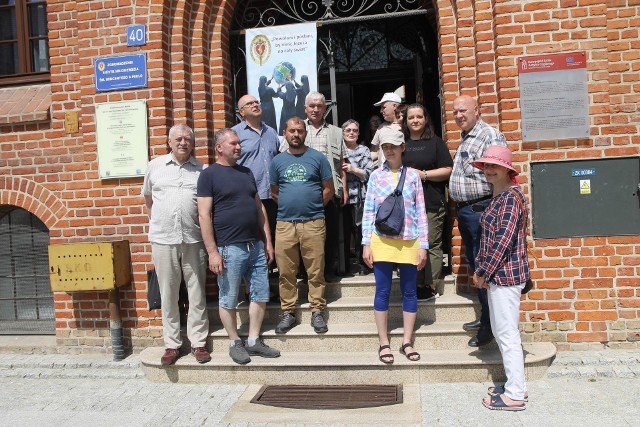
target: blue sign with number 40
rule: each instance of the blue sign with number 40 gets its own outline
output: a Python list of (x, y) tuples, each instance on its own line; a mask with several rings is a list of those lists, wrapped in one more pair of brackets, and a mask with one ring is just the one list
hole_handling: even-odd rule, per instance
[(132, 25), (126, 27), (127, 39), (127, 46), (139, 46), (146, 45), (146, 26), (142, 24), (138, 25)]

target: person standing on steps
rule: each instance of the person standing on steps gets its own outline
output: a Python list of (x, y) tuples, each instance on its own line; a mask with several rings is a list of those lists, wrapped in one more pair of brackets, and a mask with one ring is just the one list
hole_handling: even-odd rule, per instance
[[(413, 336), (417, 313), (416, 280), (417, 272), (423, 269), (427, 261), (428, 239), (428, 222), (424, 203), (423, 188), (418, 171), (403, 166), (402, 157), (405, 150), (405, 142), (403, 133), (388, 127), (379, 131), (380, 143), (386, 159), (385, 163), (371, 174), (365, 201), (363, 217), (363, 260), (374, 271), (376, 286), (374, 305), (374, 313), (379, 339), (379, 360), (386, 364), (394, 363), (394, 358), (390, 349), (388, 331), (388, 310), (394, 264), (398, 264), (402, 296), (403, 326), (403, 339), (400, 353), (406, 356), (409, 361), (418, 361), (421, 355), (413, 348)], [(389, 235), (379, 230), (375, 223), (377, 213), (384, 200), (396, 191), (399, 183), (404, 179), (401, 193), (404, 200), (404, 221), (399, 235)]]
[(410, 104), (406, 111), (404, 123), (406, 146), (403, 162), (406, 166), (416, 169), (422, 181), (429, 228), (429, 250), (428, 257), (429, 261), (424, 269), (418, 273), (417, 291), (418, 299), (425, 300), (440, 296), (434, 288), (441, 279), (443, 259), (442, 240), (446, 213), (445, 188), (451, 174), (453, 162), (447, 146), (442, 139), (435, 135), (431, 118), (422, 104)]
[(490, 311), (492, 330), (500, 350), (507, 379), (504, 386), (490, 387), (488, 391), (490, 396), (483, 398), (483, 406), (493, 410), (521, 411), (525, 409), (525, 401), (528, 397), (525, 379), (524, 358), (519, 328), (521, 292), (530, 276), (527, 255), (526, 233), (527, 213), (525, 196), (517, 184), (517, 172), (512, 165), (512, 153), (507, 147), (492, 146), (487, 149), (482, 157), (472, 163), (473, 167), (482, 170), (487, 180), (492, 186), (492, 199), (481, 215), (481, 237), (479, 251), (475, 261), (475, 269), (473, 279), (474, 286), (487, 290)]
[(193, 157), (195, 141), (192, 129), (184, 124), (178, 124), (169, 129), (168, 144), (171, 152), (150, 161), (144, 178), (143, 193), (150, 221), (149, 228), (149, 238), (152, 248), (152, 257), (158, 279), (162, 303), (162, 320), (165, 351), (161, 359), (162, 366), (173, 365), (179, 357), (182, 344), (180, 328), (180, 314), (178, 304), (180, 286), (183, 276), (186, 284), (189, 302), (187, 321), (187, 335), (191, 344), (191, 351), (198, 363), (205, 363), (211, 360), (210, 354), (206, 349), (206, 342), (209, 330), (205, 293), (206, 269), (206, 254), (202, 239), (198, 217), (196, 194), (197, 181), (205, 166)]
[[(275, 227), (277, 206), (271, 197), (269, 178), (269, 168), (273, 159), (278, 153), (280, 142), (276, 131), (263, 121), (264, 114), (263, 105), (253, 96), (248, 94), (241, 97), (238, 102), (238, 111), (243, 120), (232, 128), (237, 134), (241, 142), (241, 157), (236, 164), (247, 167), (252, 171), (255, 179), (259, 196), (267, 214), (273, 244), (275, 244)], [(271, 264), (271, 271), (275, 265)]]
[[(486, 149), (491, 145), (506, 146), (506, 140), (503, 134), (490, 126), (481, 119), (477, 102), (473, 97), (463, 95), (456, 98), (453, 103), (453, 115), (456, 123), (461, 130), (461, 142), (454, 156), (454, 164), (449, 183), (449, 195), (456, 203), (458, 226), (465, 248), (466, 259), (472, 273), (475, 269), (475, 259), (479, 249), (481, 232), (480, 227), (480, 217), (483, 210), (488, 205), (492, 190), (482, 171), (473, 167), (472, 163), (482, 157)], [(470, 339), (468, 345), (474, 347), (479, 347), (490, 343), (493, 339), (490, 320), (490, 313), (486, 289), (480, 288), (478, 292), (478, 298), (481, 305), (481, 315), (480, 319), (464, 324), (463, 328), (467, 331), (477, 331), (476, 335)]]
[(324, 247), (325, 239), (325, 216), (324, 206), (334, 197), (334, 187), (332, 170), (326, 157), (321, 153), (305, 145), (306, 132), (306, 124), (301, 118), (294, 116), (285, 123), (284, 134), (289, 150), (275, 157), (270, 168), (271, 193), (278, 205), (275, 255), (280, 274), (279, 286), (282, 312), (275, 333), (286, 333), (297, 323), (293, 312), (297, 302), (296, 276), (299, 266), (301, 256), (308, 275), (309, 297), (312, 313), (311, 323), (316, 333), (326, 333), (328, 329), (323, 313), (327, 304), (324, 297), (325, 287), (324, 269), (325, 257)]
[[(209, 258), (209, 269), (218, 276), (220, 318), (229, 338), (229, 354), (233, 361), (239, 364), (249, 364), (251, 355), (273, 358), (280, 356), (280, 352), (266, 345), (259, 335), (269, 296), (269, 287), (267, 266), (274, 258), (271, 236), (266, 211), (259, 197), (254, 176), (250, 169), (237, 164), (241, 156), (241, 142), (236, 132), (227, 128), (217, 131), (214, 137), (214, 145), (217, 161), (203, 171), (198, 180), (198, 211), (202, 234)], [(247, 284), (250, 296), (249, 313), (249, 335), (245, 344), (238, 335), (236, 310), (239, 288), (243, 278)]]

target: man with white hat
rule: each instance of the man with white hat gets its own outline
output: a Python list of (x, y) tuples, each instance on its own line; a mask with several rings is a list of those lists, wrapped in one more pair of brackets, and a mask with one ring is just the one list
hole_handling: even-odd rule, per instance
[(393, 92), (388, 92), (383, 95), (382, 99), (373, 105), (380, 107), (380, 112), (384, 121), (378, 128), (371, 142), (371, 153), (373, 161), (380, 159), (378, 164), (381, 165), (384, 161), (384, 157), (381, 150), (379, 150), (380, 138), (379, 134), (380, 130), (388, 126), (392, 126), (395, 130), (401, 130), (400, 125), (396, 121), (396, 111), (397, 107), (402, 101), (400, 96)]

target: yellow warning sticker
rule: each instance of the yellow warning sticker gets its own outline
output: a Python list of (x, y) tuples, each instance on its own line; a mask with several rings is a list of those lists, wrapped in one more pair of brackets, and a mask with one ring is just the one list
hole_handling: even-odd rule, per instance
[(591, 194), (591, 185), (590, 180), (580, 180), (580, 194)]

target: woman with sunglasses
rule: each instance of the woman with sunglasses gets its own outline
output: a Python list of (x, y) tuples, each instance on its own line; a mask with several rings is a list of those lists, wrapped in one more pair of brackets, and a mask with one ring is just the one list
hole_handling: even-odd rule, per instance
[(362, 212), (366, 191), (366, 185), (373, 168), (373, 163), (369, 148), (359, 143), (359, 123), (353, 119), (349, 119), (342, 125), (343, 139), (346, 148), (343, 169), (347, 175), (348, 199), (343, 209), (344, 250), (346, 261), (346, 273), (350, 273), (348, 258), (351, 250), (352, 235), (354, 239), (356, 256), (360, 266), (359, 274), (368, 274), (372, 271), (362, 262), (362, 247), (360, 243), (362, 239)]

